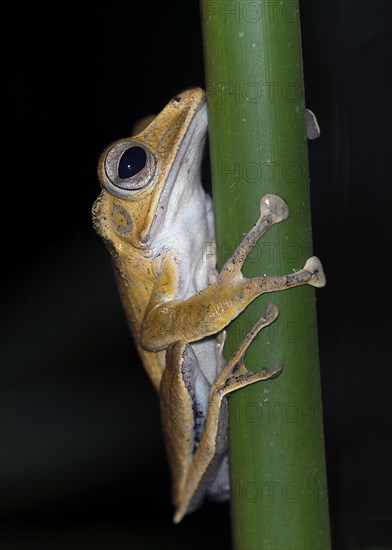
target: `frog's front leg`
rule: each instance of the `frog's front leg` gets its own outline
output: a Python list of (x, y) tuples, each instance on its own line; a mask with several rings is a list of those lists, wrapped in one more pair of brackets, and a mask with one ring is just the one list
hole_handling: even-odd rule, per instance
[(256, 224), (249, 232), (226, 263), (216, 281), (192, 297), (182, 300), (172, 298), (175, 294), (175, 270), (172, 259), (169, 255), (156, 278), (155, 288), (143, 322), (141, 334), (142, 346), (151, 351), (161, 350), (178, 341), (192, 342), (220, 332), (257, 297), (266, 292), (278, 291), (305, 284), (318, 287), (325, 286), (325, 278), (321, 263), (316, 257), (309, 258), (303, 269), (288, 275), (245, 278), (241, 271), (247, 256), (260, 238), (273, 225), (287, 218), (288, 208), (284, 200), (277, 196), (269, 194), (263, 197), (260, 204), (260, 216)]
[(281, 371), (281, 367), (277, 366), (254, 373), (249, 372), (244, 365), (244, 356), (251, 342), (260, 331), (275, 320), (279, 311), (275, 305), (269, 304), (265, 316), (261, 318), (247, 335), (239, 348), (228, 361), (211, 386), (206, 379), (199, 368), (197, 359), (190, 345), (185, 342), (177, 342), (167, 349), (166, 368), (163, 374), (160, 389), (160, 401), (164, 435), (173, 484), (173, 503), (176, 509), (173, 522), (178, 523), (185, 514), (197, 508), (206, 495), (222, 490), (219, 486), (213, 492), (212, 487), (227, 450), (227, 414), (224, 397), (236, 390), (256, 382), (277, 376)]

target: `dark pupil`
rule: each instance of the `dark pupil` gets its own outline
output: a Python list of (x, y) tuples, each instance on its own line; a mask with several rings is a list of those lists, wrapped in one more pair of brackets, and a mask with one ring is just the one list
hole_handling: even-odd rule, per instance
[(146, 153), (144, 149), (136, 146), (128, 149), (123, 153), (120, 159), (118, 167), (118, 174), (121, 179), (126, 179), (131, 177), (135, 175), (141, 171), (145, 167), (146, 161)]

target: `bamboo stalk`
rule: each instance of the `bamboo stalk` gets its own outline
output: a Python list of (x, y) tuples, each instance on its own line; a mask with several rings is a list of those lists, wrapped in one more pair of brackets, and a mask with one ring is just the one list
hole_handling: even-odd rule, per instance
[[(274, 193), (283, 197), (291, 209), (289, 218), (271, 229), (248, 259), (243, 270), (246, 276), (285, 274), (301, 268), (312, 253), (311, 225), (300, 28), (298, 0), (273, 2), (255, 1), (202, 0), (201, 4), (209, 123), (210, 150), (219, 266), (224, 262), (257, 219), (260, 199), (265, 193)], [(227, 356), (235, 350), (247, 331), (263, 313), (270, 300), (278, 305), (281, 315), (252, 345), (246, 357), (247, 368), (255, 371), (278, 364), (284, 365), (283, 374), (274, 380), (262, 382), (237, 392), (229, 398), (229, 426), (232, 499), (232, 525), (234, 546), (237, 550), (262, 549), (330, 549), (329, 528), (314, 288), (302, 287), (267, 295), (258, 299), (229, 327), (226, 348)]]

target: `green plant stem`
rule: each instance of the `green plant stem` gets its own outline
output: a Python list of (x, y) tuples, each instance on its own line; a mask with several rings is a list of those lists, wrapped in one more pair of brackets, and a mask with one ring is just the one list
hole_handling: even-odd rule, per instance
[[(271, 228), (258, 244), (244, 266), (245, 276), (286, 274), (301, 268), (312, 253), (311, 225), (300, 28), (298, 1), (263, 2), (259, 1), (201, 0), (209, 126), (209, 132), (219, 268), (258, 218), (260, 198), (268, 192), (283, 196), (290, 209), (289, 219)], [(255, 371), (278, 364), (284, 365), (284, 372), (276, 379), (256, 384), (235, 393), (229, 399), (229, 434), (232, 499), (232, 524), (234, 547), (238, 550), (262, 549), (321, 550), (330, 548), (329, 523), (324, 450), (315, 301), (314, 289), (306, 286), (264, 296), (258, 299), (229, 327), (226, 348), (227, 356), (235, 350), (247, 331), (263, 313), (268, 302), (277, 303), (280, 316), (252, 345), (246, 357), (247, 368)]]

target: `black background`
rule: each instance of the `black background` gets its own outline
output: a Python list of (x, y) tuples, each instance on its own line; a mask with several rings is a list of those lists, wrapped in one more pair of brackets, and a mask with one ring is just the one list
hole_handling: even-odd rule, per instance
[[(1, 270), (0, 503), (1, 522), (0, 548), (44, 549), (202, 548), (230, 547), (229, 507), (221, 504), (207, 504), (177, 527), (171, 524), (170, 490), (156, 396), (135, 354), (116, 291), (108, 253), (92, 229), (90, 209), (99, 191), (95, 168), (100, 151), (113, 140), (128, 134), (135, 120), (146, 113), (158, 112), (175, 93), (194, 84), (204, 86), (201, 32), (198, 1), (106, 3), (81, 13), (81, 4), (70, 2), (50, 7), (13, 5), (3, 19), (2, 78), (4, 94), (2, 119)], [(327, 287), (317, 293), (327, 459), (334, 549), (391, 546), (391, 456), (389, 289), (391, 169), (391, 2), (377, 0), (301, 1), (306, 104), (317, 113), (323, 136), (309, 146), (315, 253), (322, 258), (328, 279)]]

